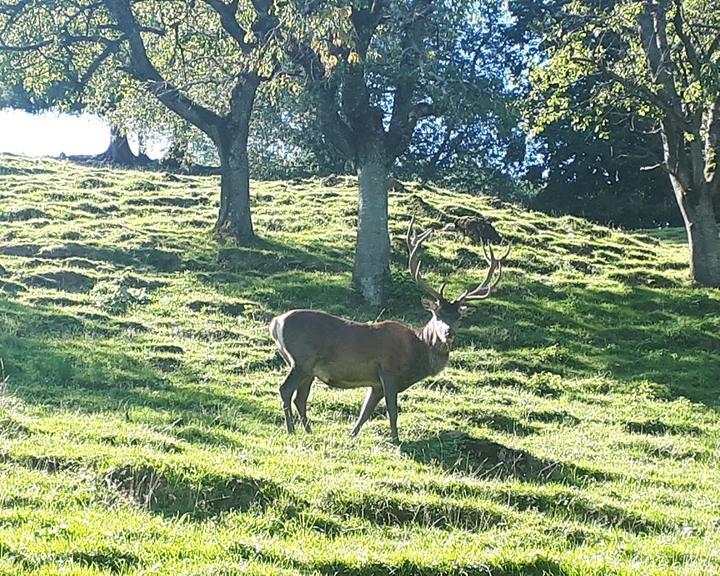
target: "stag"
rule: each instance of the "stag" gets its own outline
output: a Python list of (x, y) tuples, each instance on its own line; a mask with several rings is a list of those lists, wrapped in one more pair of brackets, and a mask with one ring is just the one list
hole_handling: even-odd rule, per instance
[(422, 298), (423, 307), (430, 312), (431, 318), (424, 326), (416, 328), (394, 321), (359, 323), (314, 310), (291, 310), (271, 320), (270, 333), (290, 371), (279, 389), (288, 433), (294, 432), (291, 402), (295, 404), (301, 423), (308, 433), (311, 429), (306, 409), (311, 386), (315, 378), (334, 388), (349, 389), (366, 387), (367, 391), (360, 413), (351, 435), (357, 435), (381, 399), (385, 399), (393, 443), (399, 443), (397, 424), (397, 395), (413, 384), (427, 377), (438, 374), (447, 364), (458, 321), (467, 313), (467, 303), (489, 298), (502, 275), (503, 265), (510, 251), (510, 244), (502, 257), (496, 258), (491, 245), (483, 241), (482, 246), (488, 268), (483, 281), (474, 288), (464, 290), (460, 296), (451, 300), (445, 297), (445, 282), (435, 291), (422, 276), (419, 250), (434, 230), (418, 233), (415, 229), (415, 217), (410, 220), (406, 238), (409, 255), (409, 270), (415, 282), (430, 298)]

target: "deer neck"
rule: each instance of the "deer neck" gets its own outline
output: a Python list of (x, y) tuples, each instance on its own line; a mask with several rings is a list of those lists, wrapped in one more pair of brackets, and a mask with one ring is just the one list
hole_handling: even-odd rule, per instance
[(429, 375), (434, 375), (443, 370), (448, 361), (451, 344), (448, 340), (448, 336), (451, 328), (434, 314), (428, 323), (422, 327), (416, 330), (417, 337), (424, 343), (427, 349), (427, 354)]

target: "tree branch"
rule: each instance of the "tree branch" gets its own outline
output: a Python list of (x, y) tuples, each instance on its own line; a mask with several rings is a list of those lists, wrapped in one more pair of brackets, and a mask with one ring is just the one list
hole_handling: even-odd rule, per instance
[(423, 42), (427, 32), (428, 18), (433, 9), (433, 3), (428, 0), (417, 0), (411, 7), (410, 19), (404, 31), (402, 45), (403, 50), (400, 65), (400, 75), (396, 88), (393, 101), (393, 108), (386, 143), (389, 154), (395, 159), (406, 149), (411, 140), (418, 121), (422, 118), (432, 114), (432, 106), (426, 102), (413, 105), (412, 100), (418, 82), (420, 62), (422, 58)]
[(683, 16), (681, 0), (674, 0), (675, 10), (673, 20), (677, 34), (680, 39), (694, 75), (697, 78), (701, 78), (702, 69), (700, 58), (692, 42), (685, 29), (685, 20)]
[(52, 44), (54, 40), (46, 39), (32, 44), (22, 45), (7, 45), (3, 43), (0, 43), (0, 52), (30, 52), (35, 51)]
[(104, 0), (108, 9), (127, 38), (130, 51), (130, 67), (129, 71), (134, 78), (147, 84), (149, 91), (153, 94), (168, 108), (207, 134), (214, 140), (218, 137), (217, 129), (221, 122), (221, 117), (212, 111), (196, 103), (184, 95), (171, 83), (165, 80), (149, 59), (141, 35), (139, 26), (132, 12), (129, 0)]
[(237, 2), (233, 2), (230, 4), (226, 4), (221, 0), (204, 0), (220, 17), (221, 24), (223, 28), (235, 41), (242, 50), (246, 53), (252, 50), (253, 45), (244, 41), (247, 35), (247, 31), (241, 27), (236, 18)]

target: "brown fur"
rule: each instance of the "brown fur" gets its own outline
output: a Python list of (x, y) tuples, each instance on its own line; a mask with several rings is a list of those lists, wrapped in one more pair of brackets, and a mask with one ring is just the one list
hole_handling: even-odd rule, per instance
[(294, 400), (304, 427), (310, 429), (305, 412), (307, 398), (312, 381), (316, 378), (335, 388), (349, 388), (368, 387), (368, 393), (353, 434), (357, 434), (381, 397), (390, 397), (389, 412), (393, 437), (397, 437), (396, 422), (396, 396), (411, 385), (442, 370), (448, 361), (450, 329), (448, 325), (438, 319), (437, 311), (433, 310), (433, 319), (417, 331), (400, 322), (390, 321), (368, 324), (354, 322), (322, 312), (310, 310), (293, 310), (271, 320), (270, 332), (291, 372), (280, 389), (288, 431), (294, 431), (290, 403)]

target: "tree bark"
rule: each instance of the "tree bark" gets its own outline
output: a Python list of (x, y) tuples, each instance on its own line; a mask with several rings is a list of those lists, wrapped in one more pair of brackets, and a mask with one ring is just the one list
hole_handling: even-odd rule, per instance
[(131, 166), (138, 163), (139, 157), (135, 156), (130, 148), (126, 135), (122, 133), (116, 128), (111, 128), (111, 139), (107, 149), (96, 157), (97, 159), (119, 165)]
[(231, 239), (235, 242), (240, 244), (252, 241), (255, 237), (251, 216), (250, 199), (249, 165), (247, 147), (248, 134), (246, 130), (239, 133), (226, 133), (224, 138), (218, 145), (218, 151), (221, 167), (221, 192), (219, 213), (214, 229), (217, 236)]
[(357, 237), (353, 275), (353, 282), (364, 298), (371, 305), (378, 306), (383, 303), (388, 288), (389, 274), (390, 244), (388, 230), (388, 202), (387, 185), (388, 171), (385, 159), (382, 154), (361, 155), (358, 160), (359, 200)]
[(682, 184), (679, 179), (671, 174), (671, 180), (679, 207), (684, 220), (688, 239), (691, 277), (696, 284), (706, 287), (720, 287), (720, 239), (717, 221), (714, 210), (712, 192), (707, 182), (701, 182), (693, 189), (689, 189)]

